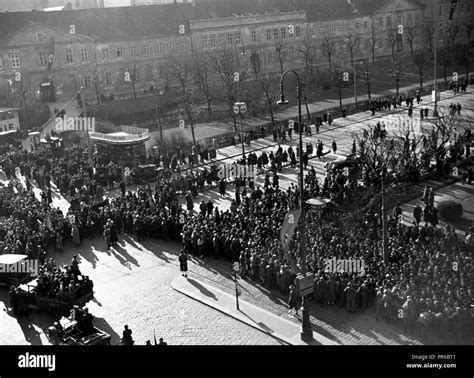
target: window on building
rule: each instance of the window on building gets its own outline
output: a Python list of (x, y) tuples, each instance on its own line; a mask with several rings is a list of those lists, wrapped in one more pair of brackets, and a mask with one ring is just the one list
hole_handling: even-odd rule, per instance
[(387, 16), (386, 19), (386, 27), (388, 28), (392, 27), (391, 26), (392, 19), (391, 21), (391, 16)]
[(4, 57), (0, 56), (0, 70), (3, 70), (4, 66), (3, 62), (3, 58)]
[[(207, 48), (208, 46), (208, 35), (201, 35), (201, 47), (203, 48)], [(170, 51), (171, 49), (171, 42), (170, 44)]]
[(379, 27), (383, 27), (383, 19), (384, 18), (380, 17), (378, 19), (378, 25)]
[(117, 47), (116, 52), (117, 57), (123, 57), (123, 47)]
[(368, 27), (368, 21), (364, 21), (363, 24), (364, 29), (367, 29)]
[(80, 51), (81, 55), (81, 60), (83, 61), (87, 61), (88, 59), (88, 48), (86, 47), (81, 47)]
[(92, 81), (91, 76), (87, 75), (85, 75), (83, 79), (84, 79), (84, 87), (87, 88), (91, 87), (92, 83)]
[(234, 34), (232, 32), (228, 32), (227, 35), (227, 44), (232, 45), (234, 44)]
[(355, 29), (358, 30), (360, 29), (360, 24), (361, 23), (357, 22), (355, 24)]
[(225, 35), (226, 34), (223, 33), (219, 34), (219, 44), (220, 46), (224, 46), (225, 44)]
[(342, 32), (343, 28), (343, 25), (342, 24), (338, 24), (337, 30), (338, 32)]
[(152, 54), (151, 53), (151, 49), (149, 44), (145, 44), (143, 48), (145, 56), (146, 55)]
[(407, 24), (408, 26), (412, 26), (413, 20), (412, 13), (408, 13), (407, 16)]
[(217, 35), (215, 34), (211, 34), (210, 37), (210, 46), (212, 47), (216, 47), (217, 45)]
[(402, 17), (403, 16), (399, 15), (397, 17), (397, 25), (401, 25), (402, 23)]
[(296, 37), (300, 37), (301, 33), (301, 31), (300, 26), (295, 26), (295, 35)]
[(273, 31), (273, 37), (274, 39), (278, 39), (279, 37), (279, 33), (277, 28), (274, 28)]
[(439, 16), (442, 16), (443, 12), (443, 6), (439, 6)]
[(74, 62), (73, 61), (73, 53), (71, 48), (65, 48), (65, 59), (66, 63)]
[(189, 43), (186, 41), (182, 41), (181, 44), (181, 50), (186, 51), (189, 49)]
[(369, 40), (365, 40), (365, 49), (369, 49), (370, 47), (370, 41)]
[(130, 55), (133, 56), (138, 55), (138, 50), (137, 46), (133, 45), (134, 46), (130, 46)]
[(351, 31), (352, 29), (352, 25), (349, 23), (347, 23), (346, 26), (346, 31)]
[(287, 31), (286, 27), (281, 27), (280, 30), (280, 34), (282, 39), (286, 39), (287, 34), (286, 33), (286, 29)]
[(44, 66), (48, 64), (48, 53), (45, 51), (40, 51), (39, 54), (39, 64), (40, 66)]
[(105, 75), (105, 81), (106, 85), (111, 85), (113, 84), (112, 79), (112, 74), (110, 72), (106, 72)]
[[(169, 46), (168, 44), (169, 50), (170, 52), (174, 52), (178, 49), (177, 48), (176, 42), (169, 42)], [(206, 36), (206, 45), (203, 45), (203, 47), (208, 47), (208, 39), (206, 34), (205, 38)]]
[(163, 43), (160, 42), (156, 44), (156, 49), (158, 54), (164, 53), (163, 52)]
[(310, 33), (311, 35), (315, 35), (316, 33), (316, 28), (315, 27), (311, 27), (310, 29)]
[(273, 63), (275, 60), (275, 56), (274, 52), (268, 52), (268, 63)]
[(251, 30), (251, 42), (257, 42), (257, 31), (255, 30)]
[(266, 29), (266, 38), (267, 42), (269, 40), (271, 40), (272, 34), (272, 30), (270, 29)]
[(325, 28), (326, 27), (322, 26), (320, 28), (320, 32), (322, 35), (325, 31)]
[(237, 31), (239, 32), (235, 32), (235, 42), (236, 44), (240, 44), (242, 40), (241, 35), (241, 31)]
[(333, 25), (330, 25), (330, 32), (334, 32), (335, 30), (335, 25), (331, 24)]
[(102, 58), (106, 59), (107, 58), (109, 57), (109, 49), (107, 46), (106, 48), (102, 48)]

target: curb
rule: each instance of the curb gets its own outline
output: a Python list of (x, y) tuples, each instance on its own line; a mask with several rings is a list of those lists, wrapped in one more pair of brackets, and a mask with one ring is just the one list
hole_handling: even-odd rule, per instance
[[(199, 302), (220, 312), (253, 328), (259, 331), (268, 335), (286, 345), (296, 345), (285, 337), (277, 333), (273, 333), (269, 332), (249, 321), (247, 321), (240, 317), (234, 315), (234, 314), (227, 312), (225, 308), (213, 304), (209, 301), (196, 297), (187, 291), (181, 288), (176, 287), (175, 282), (179, 277), (171, 281), (170, 287), (174, 290), (190, 298)], [(222, 291), (215, 288), (215, 290)], [(227, 293), (224, 294), (228, 295)]]

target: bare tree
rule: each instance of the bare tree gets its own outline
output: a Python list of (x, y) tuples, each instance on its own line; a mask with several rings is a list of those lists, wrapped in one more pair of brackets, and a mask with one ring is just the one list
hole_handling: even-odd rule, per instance
[(375, 20), (372, 20), (371, 25), (370, 35), (370, 39), (368, 41), (369, 45), (371, 50), (372, 62), (375, 62), (375, 57), (376, 45), (378, 41), (378, 36), (374, 21)]
[(407, 26), (404, 30), (404, 34), (407, 41), (409, 45), (411, 57), (414, 53), (414, 47), (416, 44), (415, 40), (416, 41), (418, 34), (420, 31), (419, 29), (413, 26)]
[(430, 53), (433, 52), (433, 38), (435, 30), (435, 29), (434, 25), (430, 22), (428, 22), (423, 25), (423, 27), (424, 41), (423, 46), (428, 46), (428, 50)]
[(136, 60), (131, 60), (127, 62), (125, 66), (124, 81), (131, 84), (132, 86), (133, 95), (136, 100), (137, 97), (136, 88), (136, 84), (138, 80), (138, 70), (136, 62)]
[(473, 54), (472, 49), (473, 51), (473, 45), (471, 41), (472, 30), (474, 29), (474, 21), (471, 19), (465, 19), (462, 26), (463, 43), (457, 43), (456, 50), (460, 59), (465, 65), (466, 78), (469, 78), (470, 59)]
[(399, 89), (401, 76), (403, 72), (402, 65), (402, 61), (400, 60), (395, 60), (391, 62), (392, 66), (389, 72), (392, 78), (396, 85), (396, 96), (398, 99), (399, 93)]
[(222, 85), (223, 95), (227, 103), (229, 112), (233, 116), (234, 126), (235, 131), (237, 134), (237, 125), (236, 116), (233, 111), (233, 107), (236, 100), (234, 74), (236, 70), (234, 56), (232, 53), (224, 49), (220, 55), (216, 56), (213, 62), (213, 70), (218, 74), (218, 79)]
[(412, 58), (412, 61), (415, 68), (419, 77), (419, 81), (420, 87), (421, 89), (423, 86), (423, 76), (426, 68), (429, 62), (430, 58), (425, 49), (421, 49), (414, 54)]
[(314, 44), (314, 40), (310, 32), (309, 24), (306, 29), (306, 32), (298, 50), (300, 56), (302, 56), (304, 63), (304, 81), (307, 85), (309, 89), (314, 81), (314, 64), (316, 59), (317, 49)]
[(206, 101), (207, 106), (208, 118), (211, 119), (212, 111), (212, 96), (213, 88), (211, 78), (211, 68), (210, 59), (205, 56), (199, 52), (195, 52), (193, 57), (194, 69), (194, 74), (195, 84), (198, 90), (202, 95)]
[(354, 52), (359, 43), (360, 39), (358, 35), (351, 35), (345, 39), (345, 45), (346, 45), (350, 55), (351, 65), (353, 68), (354, 64)]
[(375, 127), (368, 126), (363, 129), (361, 133), (354, 135), (356, 141), (358, 145), (359, 157), (359, 162), (362, 168), (363, 174), (363, 179), (366, 185), (375, 184), (379, 184), (382, 172), (386, 172), (396, 164), (398, 156), (395, 146), (395, 140), (382, 137), (375, 132)]
[(395, 52), (399, 36), (398, 31), (398, 29), (394, 27), (390, 27), (392, 28), (387, 28), (386, 33), (388, 42), (389, 42), (391, 48), (391, 52), (392, 60), (396, 59), (395, 58)]
[(284, 40), (280, 37), (274, 40), (275, 42), (275, 52), (279, 63), (280, 69), (280, 73), (283, 74), (284, 70), (285, 47), (285, 45)]
[(263, 93), (268, 110), (271, 118), (272, 126), (275, 126), (274, 111), (274, 106), (278, 98), (279, 92), (278, 81), (276, 80), (268, 74), (257, 74), (256, 79), (258, 82)]
[(326, 56), (328, 60), (329, 69), (330, 68), (332, 68), (332, 58), (335, 53), (336, 47), (336, 40), (332, 37), (325, 34), (323, 38), (322, 47), (323, 51)]
[(201, 112), (201, 108), (197, 104), (195, 96), (191, 93), (187, 93), (182, 100), (183, 106), (183, 110), (190, 124), (193, 142), (193, 145), (196, 145), (195, 128), (197, 122), (199, 118)]

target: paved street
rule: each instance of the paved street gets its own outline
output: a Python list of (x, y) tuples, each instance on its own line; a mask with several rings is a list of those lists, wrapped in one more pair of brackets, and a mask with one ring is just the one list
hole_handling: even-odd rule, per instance
[[(154, 330), (157, 338), (162, 337), (171, 345), (205, 345), (209, 344), (276, 345), (282, 343), (266, 334), (195, 301), (172, 289), (169, 282), (180, 275), (175, 251), (179, 247), (174, 244), (164, 244), (153, 241), (138, 244), (126, 236), (117, 248), (109, 253), (105, 252), (103, 239), (87, 240), (76, 250), (71, 247), (62, 255), (54, 255), (58, 265), (69, 264), (74, 253), (80, 254), (80, 268), (84, 274), (89, 275), (94, 283), (95, 299), (87, 304), (90, 310), (96, 318), (95, 325), (112, 335), (112, 344), (117, 344), (126, 323), (133, 331), (133, 336), (137, 344), (143, 345), (147, 339), (153, 340)], [(17, 319), (5, 312), (5, 306), (8, 302), (7, 290), (1, 290), (0, 295), (0, 345), (48, 344), (44, 331), (56, 320), (53, 316), (38, 313), (34, 313), (24, 318)]]
[[(96, 299), (87, 306), (96, 317), (96, 324), (112, 335), (112, 342), (117, 343), (124, 325), (129, 324), (137, 344), (144, 344), (147, 339), (153, 339), (153, 332), (171, 344), (280, 344), (281, 342), (264, 333), (209, 306), (192, 299), (173, 289), (170, 284), (179, 276), (176, 252), (180, 246), (174, 243), (163, 243), (155, 241), (137, 242), (126, 236), (114, 251), (106, 252), (101, 238), (86, 240), (76, 251), (69, 245), (65, 254), (53, 256), (59, 264), (69, 263), (74, 252), (80, 256), (80, 269), (94, 281)], [(422, 340), (402, 334), (399, 328), (383, 322), (376, 322), (372, 314), (351, 314), (334, 307), (322, 308), (314, 305), (311, 320), (315, 331), (337, 344), (420, 344)], [(320, 178), (325, 175), (324, 164), (345, 155), (351, 150), (354, 133), (360, 130), (362, 121), (373, 125), (380, 119), (388, 125), (401, 117), (408, 119), (405, 107), (403, 113), (378, 112), (374, 118), (367, 112), (336, 120), (330, 129), (325, 125), (319, 134), (304, 138), (304, 143), (322, 138), (326, 152), (334, 139), (338, 144), (337, 154), (330, 153), (321, 159), (311, 158), (309, 165), (314, 167)], [(1, 290), (0, 295), (0, 344), (43, 344), (47, 342), (43, 331), (54, 321), (54, 317), (42, 314), (32, 314), (28, 318), (16, 319), (4, 311), (9, 299), (6, 290)], [(211, 260), (193, 260), (190, 265), (191, 277), (200, 282), (228, 293), (233, 294), (233, 285), (228, 262)], [(242, 281), (242, 299), (295, 323), (297, 319), (289, 318), (284, 302), (276, 293), (271, 293), (252, 282)], [(451, 92), (442, 93), (441, 106), (447, 106), (452, 101), (460, 103), (472, 118), (473, 111), (470, 107), (474, 93), (469, 89), (467, 94), (452, 96)], [(196, 201), (196, 210), (201, 200), (210, 198), (222, 209), (227, 209), (234, 194), (230, 186), (226, 198), (220, 198), (213, 189), (199, 195)], [(240, 146), (232, 146), (218, 151), (218, 159), (227, 157), (229, 161), (239, 158)], [(272, 137), (254, 141), (248, 150), (264, 149), (269, 150), (276, 149)], [(296, 180), (296, 169), (283, 168), (280, 184), (284, 188)], [(66, 211), (68, 204), (64, 198), (56, 195), (52, 204)], [(296, 146), (298, 140), (294, 138), (288, 144)], [(428, 102), (429, 98), (423, 98), (422, 106)], [(256, 183), (264, 183), (260, 175)], [(115, 195), (118, 191), (112, 191), (107, 195)], [(440, 340), (428, 340), (438, 344)], [(418, 116), (415, 108), (414, 117)]]

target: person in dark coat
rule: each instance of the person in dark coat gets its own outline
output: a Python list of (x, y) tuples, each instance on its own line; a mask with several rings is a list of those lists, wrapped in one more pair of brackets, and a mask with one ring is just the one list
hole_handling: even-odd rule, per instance
[(418, 205), (414, 208), (413, 213), (413, 215), (415, 219), (416, 225), (419, 225), (421, 221), (422, 214), (422, 210), (420, 206)]
[(298, 316), (298, 299), (294, 285), (290, 285), (289, 299), (288, 300), (289, 313), (292, 314), (292, 310), (296, 311), (293, 313)]
[(225, 180), (221, 179), (219, 183), (219, 192), (222, 197), (225, 197), (226, 188), (226, 184)]
[(188, 259), (183, 249), (181, 249), (179, 259), (180, 266), (180, 270), (182, 274), (182, 276), (187, 277), (187, 273), (188, 267), (187, 263)]

